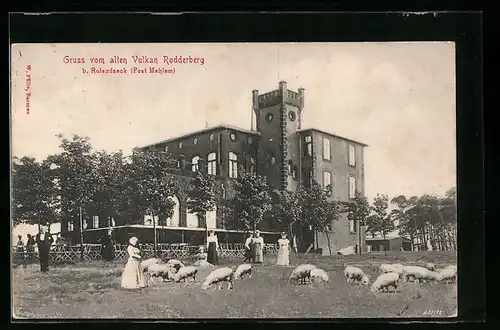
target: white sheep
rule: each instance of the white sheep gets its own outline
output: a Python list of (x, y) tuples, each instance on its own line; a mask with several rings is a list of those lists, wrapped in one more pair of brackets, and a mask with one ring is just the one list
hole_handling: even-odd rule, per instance
[(157, 264), (161, 263), (161, 260), (157, 258), (150, 258), (146, 260), (143, 260), (141, 263), (141, 267), (143, 271), (143, 272), (147, 272), (149, 266), (153, 264)]
[(325, 283), (329, 282), (329, 277), (327, 273), (323, 269), (319, 268), (315, 268), (310, 271), (310, 276), (314, 281), (325, 282)]
[(401, 264), (381, 264), (379, 268), (379, 272), (382, 274), (386, 273), (393, 272), (401, 274), (404, 266)]
[(176, 272), (181, 268), (185, 266), (181, 261), (174, 259), (169, 259), (166, 264), (171, 265), (175, 268), (175, 272)]
[(156, 278), (161, 278), (163, 282), (165, 279), (168, 280), (172, 280), (173, 278), (172, 268), (168, 265), (162, 264), (150, 264), (148, 268), (147, 273), (149, 276), (150, 281), (154, 282), (153, 279)]
[(449, 265), (444, 268), (446, 269), (453, 269), (457, 270), (457, 266), (455, 265)]
[(198, 268), (193, 266), (186, 266), (181, 268), (180, 268), (176, 274), (174, 274), (173, 278), (175, 282), (178, 282), (182, 280), (187, 283), (187, 278), (192, 278), (194, 283), (196, 280), (196, 275), (198, 271)]
[(397, 292), (397, 290), (399, 282), (399, 274), (394, 272), (388, 272), (390, 273), (385, 273), (380, 275), (373, 283), (371, 288), (371, 292), (376, 293), (374, 292), (383, 291), (389, 291), (390, 286), (394, 287), (394, 292)]
[(298, 266), (292, 271), (292, 272), (289, 279), (292, 281), (299, 281), (304, 284), (306, 283), (306, 280), (310, 280), (310, 274), (311, 270), (315, 269), (317, 267), (311, 264), (302, 264)]
[(240, 279), (244, 276), (246, 275), (246, 277), (251, 277), (252, 271), (252, 265), (250, 264), (242, 264), (240, 265), (239, 265), (234, 273), (234, 280), (236, 280)]
[(430, 271), (435, 271), (436, 268), (434, 264), (432, 263), (427, 263), (425, 267), (427, 269)]
[(441, 277), (441, 281), (447, 283), (456, 281), (457, 277), (457, 269), (455, 268), (447, 268), (440, 270), (439, 273)]
[(344, 271), (344, 276), (346, 277), (347, 283), (360, 283), (364, 285), (368, 285), (370, 280), (370, 276), (366, 274), (365, 274), (363, 270), (357, 267), (349, 266), (347, 266)]
[(203, 283), (201, 288), (204, 290), (208, 289), (212, 284), (217, 284), (217, 287), (220, 291), (221, 287), (221, 283), (224, 282), (228, 282), (228, 290), (233, 288), (233, 274), (234, 272), (232, 268), (227, 267), (223, 267), (214, 270), (208, 275)]
[(424, 282), (428, 280), (429, 274), (429, 270), (423, 267), (417, 266), (404, 266), (403, 269), (403, 278), (405, 282), (409, 280), (411, 278), (417, 283), (421, 282), (420, 281)]

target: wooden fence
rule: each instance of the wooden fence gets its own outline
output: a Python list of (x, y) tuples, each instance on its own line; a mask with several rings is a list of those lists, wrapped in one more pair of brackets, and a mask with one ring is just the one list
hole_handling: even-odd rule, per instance
[[(157, 244), (157, 256), (165, 261), (173, 258), (183, 260), (194, 258), (199, 250), (199, 246), (191, 246), (185, 244)], [(49, 264), (75, 263), (81, 261), (81, 249), (80, 245), (70, 246), (55, 245), (51, 247), (49, 258)], [(220, 247), (219, 256), (227, 258), (243, 258), (245, 249), (244, 244), (238, 243), (220, 243)], [(38, 252), (29, 253), (25, 251), (19, 251), (17, 247), (13, 247), (13, 264), (28, 263), (38, 262)], [(84, 261), (97, 260), (102, 260), (101, 251), (101, 244), (84, 244), (83, 255)], [(115, 245), (115, 260), (122, 260), (127, 258), (127, 245)], [(141, 249), (144, 259), (154, 257), (154, 244), (141, 244)], [(267, 256), (275, 256), (277, 253), (278, 246), (274, 244), (265, 244), (263, 253)]]

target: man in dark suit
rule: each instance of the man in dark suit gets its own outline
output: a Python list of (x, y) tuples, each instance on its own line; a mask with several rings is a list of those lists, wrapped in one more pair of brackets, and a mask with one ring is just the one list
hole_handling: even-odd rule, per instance
[(40, 234), (39, 232), (36, 236), (36, 242), (38, 247), (41, 270), (43, 272), (47, 272), (49, 269), (48, 265), (49, 259), (50, 248), (53, 242), (53, 239), (50, 233), (46, 233), (45, 227), (41, 227), (40, 230)]

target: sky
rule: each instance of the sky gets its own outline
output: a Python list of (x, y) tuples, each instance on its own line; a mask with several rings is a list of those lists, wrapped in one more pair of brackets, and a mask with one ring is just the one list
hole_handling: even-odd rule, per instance
[[(296, 91), (301, 87), (306, 90), (302, 127), (320, 129), (370, 145), (365, 150), (365, 191), (370, 200), (378, 193), (388, 194), (390, 198), (399, 195), (443, 194), (456, 183), (456, 146), (455, 43), (385, 43), (203, 44), (16, 44), (11, 49), (12, 86), (11, 90), (12, 156), (31, 156), (39, 160), (59, 151), (56, 134), (89, 136), (94, 149), (130, 153), (133, 147), (146, 145), (210, 126), (225, 124), (250, 129), (252, 90), (257, 89), (261, 94), (277, 89), (280, 80), (287, 81), (289, 89)], [(163, 64), (163, 56), (201, 57), (204, 63)], [(146, 68), (175, 68), (175, 74), (130, 74), (131, 67)], [(93, 68), (127, 68), (127, 74), (84, 74), (81, 70)], [(134, 64), (132, 56), (158, 57), (159, 64)], [(127, 58), (128, 64), (108, 63), (111, 56)], [(85, 59), (85, 63), (64, 63), (64, 56)], [(106, 64), (90, 64), (90, 57), (103, 57)], [(29, 99), (30, 113), (26, 113), (27, 93), (31, 93)], [(26, 68), (31, 66), (28, 92)]]

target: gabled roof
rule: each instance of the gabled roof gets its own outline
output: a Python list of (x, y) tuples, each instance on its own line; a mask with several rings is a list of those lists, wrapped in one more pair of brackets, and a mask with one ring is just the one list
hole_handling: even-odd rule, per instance
[(303, 129), (299, 130), (299, 133), (306, 133), (312, 131), (314, 131), (328, 135), (332, 137), (338, 138), (341, 139), (355, 143), (364, 147), (368, 147), (368, 145), (361, 142), (350, 139), (337, 135), (324, 131), (319, 129), (313, 128), (309, 128), (307, 129)]
[(241, 128), (234, 126), (223, 124), (195, 131), (185, 134), (176, 137), (150, 144), (138, 147), (136, 148), (144, 148), (157, 145), (159, 144), (166, 143), (187, 138), (188, 137), (216, 130), (224, 129), (241, 132), (242, 133), (250, 134), (260, 136), (260, 133), (256, 131), (253, 131)]

